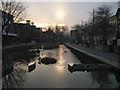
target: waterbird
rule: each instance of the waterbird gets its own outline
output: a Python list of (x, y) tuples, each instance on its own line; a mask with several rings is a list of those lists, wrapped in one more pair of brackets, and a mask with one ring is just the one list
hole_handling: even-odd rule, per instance
[(68, 51), (65, 50), (64, 52), (66, 53)]

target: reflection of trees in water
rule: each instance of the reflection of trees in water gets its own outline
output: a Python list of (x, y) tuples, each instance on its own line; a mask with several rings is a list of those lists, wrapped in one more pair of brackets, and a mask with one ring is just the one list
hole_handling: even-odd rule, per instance
[[(22, 69), (17, 67), (17, 62), (24, 64), (28, 64), (28, 63), (32, 61), (30, 60), (35, 60), (33, 59), (37, 56), (36, 55), (35, 53), (30, 53), (26, 48), (25, 50), (21, 50), (8, 52), (3, 52), (2, 59), (3, 59), (2, 62), (2, 72), (6, 74), (4, 74), (2, 80), (3, 86), (3, 88), (12, 88), (21, 87), (23, 82), (25, 81), (25, 75), (26, 71)], [(12, 69), (10, 68), (15, 67)]]
[(28, 52), (30, 51), (27, 49), (22, 49), (20, 50), (14, 51), (8, 52), (10, 51), (6, 52), (3, 52), (3, 59), (4, 61), (8, 61), (12, 62), (10, 61), (19, 62), (17, 61), (24, 63), (29, 63), (31, 59), (33, 59), (38, 55), (35, 53)]
[(34, 59), (36, 56), (36, 54), (35, 53), (31, 53), (26, 49), (22, 50), (8, 52), (3, 52), (2, 57), (3, 57), (2, 60), (3, 58), (2, 63), (2, 72), (4, 73), (8, 73), (7, 70), (10, 70), (12, 66), (14, 66), (16, 63), (17, 62), (24, 64), (27, 64), (34, 60)]
[(12, 73), (9, 74), (4, 77), (3, 78), (2, 80), (3, 88), (20, 88), (21, 87), (23, 82), (25, 82), (25, 72), (27, 72), (23, 70), (16, 68), (18, 69), (14, 69)]
[(28, 64), (28, 63), (32, 62), (30, 61), (32, 60), (36, 57), (36, 53), (31, 53), (27, 50), (20, 50), (20, 51), (14, 54), (14, 61), (18, 61), (19, 59), (19, 62)]
[(95, 71), (91, 72), (93, 82), (94, 84), (94, 80), (95, 81), (100, 84), (100, 88), (106, 87), (107, 85), (111, 84), (111, 82), (109, 78), (109, 76), (110, 72), (106, 71)]

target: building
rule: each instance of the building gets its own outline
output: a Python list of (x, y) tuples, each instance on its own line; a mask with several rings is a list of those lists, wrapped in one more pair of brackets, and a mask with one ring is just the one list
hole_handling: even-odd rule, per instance
[(119, 39), (120, 37), (120, 2), (119, 0), (118, 7), (116, 14), (117, 19), (118, 31), (117, 33), (119, 34)]
[[(117, 27), (120, 27), (120, 0), (118, 3), (118, 8), (116, 13), (114, 14), (116, 15), (111, 16), (109, 19), (110, 24), (115, 26), (115, 27), (119, 26)], [(116, 28), (117, 30), (118, 32), (119, 30), (120, 29)]]
[(42, 28), (38, 28), (37, 26), (36, 30), (40, 30), (40, 32), (42, 32)]
[(30, 25), (21, 23), (14, 23), (14, 33), (18, 35), (17, 40), (18, 38), (18, 43), (28, 42), (27, 41), (27, 40), (29, 36), (30, 32), (29, 34)]
[(41, 37), (42, 35), (42, 28), (36, 28), (36, 25), (35, 27), (34, 22), (29, 21), (31, 20), (26, 20), (26, 23), (14, 23), (14, 32), (18, 35), (18, 39), (20, 40), (17, 40), (21, 43), (25, 43), (33, 41), (41, 41), (39, 40), (43, 37)]
[(31, 37), (32, 33), (35, 34), (31, 31), (35, 30), (36, 26), (32, 26), (30, 25), (30, 21), (28, 20), (26, 20), (26, 23), (14, 23), (14, 34), (15, 32), (18, 36), (17, 39), (18, 37), (18, 42), (21, 43), (27, 43), (32, 41), (32, 35)]
[(58, 41), (59, 43), (58, 38), (57, 40), (58, 36), (57, 34), (56, 34), (49, 28), (47, 31), (42, 33), (42, 38), (41, 36), (42, 42), (50, 43), (57, 42)]
[(116, 45), (117, 45), (117, 39), (120, 38), (120, 2), (118, 2), (118, 8), (115, 14), (116, 15), (111, 16), (109, 19), (109, 23), (112, 25), (114, 30), (113, 31), (113, 35), (111, 36), (111, 40), (113, 40), (113, 44)]
[(117, 25), (117, 15), (116, 14), (112, 16), (109, 18), (109, 23), (112, 25)]

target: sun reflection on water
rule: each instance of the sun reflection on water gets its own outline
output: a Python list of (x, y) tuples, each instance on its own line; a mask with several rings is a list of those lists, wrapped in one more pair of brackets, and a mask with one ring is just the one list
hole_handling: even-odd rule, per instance
[(56, 67), (56, 68), (59, 72), (63, 72), (65, 68), (65, 63), (64, 56), (63, 52), (64, 53), (63, 45), (60, 45), (59, 50), (58, 57), (59, 55), (58, 61)]
[(63, 72), (63, 71), (65, 68), (65, 66), (56, 66), (56, 68), (59, 72)]

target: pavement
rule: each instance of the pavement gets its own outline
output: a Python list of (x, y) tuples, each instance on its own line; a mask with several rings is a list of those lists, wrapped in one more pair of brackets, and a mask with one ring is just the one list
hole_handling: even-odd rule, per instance
[(120, 54), (110, 53), (112, 52), (103, 51), (102, 49), (98, 49), (94, 48), (96, 49), (90, 48), (85, 47), (87, 46), (75, 45), (77, 44), (66, 43), (66, 45), (74, 49), (86, 54), (95, 58), (104, 62), (105, 63), (110, 65), (118, 69), (120, 69)]
[(11, 45), (2, 47), (2, 49), (7, 49), (15, 47), (23, 46), (30, 45), (35, 45), (35, 43), (26, 43), (28, 44), (24, 43), (20, 43), (22, 44)]

